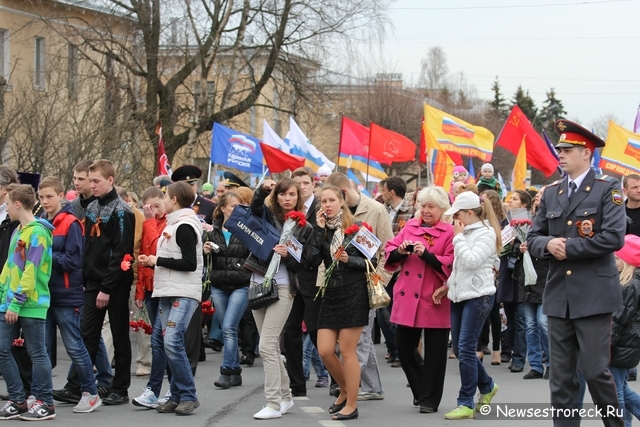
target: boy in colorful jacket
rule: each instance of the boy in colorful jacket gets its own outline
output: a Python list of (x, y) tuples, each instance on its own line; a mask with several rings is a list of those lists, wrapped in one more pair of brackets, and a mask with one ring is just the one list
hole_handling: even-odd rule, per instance
[[(45, 348), (46, 317), (50, 302), (50, 294), (48, 286), (52, 267), (52, 226), (45, 221), (36, 220), (32, 212), (36, 199), (34, 189), (28, 185), (10, 184), (7, 188), (7, 212), (11, 218), (20, 222), (11, 239), (8, 258), (0, 275), (0, 368), (6, 383), (9, 396), (9, 400), (0, 411), (0, 419), (46, 420), (55, 418), (55, 410), (53, 404), (51, 363)], [(35, 403), (29, 408), (25, 399), (25, 394), (17, 365), (11, 354), (12, 342), (21, 327), (28, 353), (33, 363), (33, 376), (32, 393), (36, 398)]]
[(83, 254), (83, 230), (80, 221), (74, 214), (71, 204), (63, 206), (64, 188), (58, 177), (46, 177), (39, 183), (39, 198), (47, 219), (54, 227), (52, 249), (52, 270), (49, 285), (51, 303), (47, 314), (46, 335), (46, 343), (48, 354), (52, 350), (54, 342), (57, 338), (56, 329), (58, 327), (66, 351), (78, 371), (82, 395), (72, 412), (81, 413), (89, 413), (101, 405), (102, 401), (99, 397), (91, 359), (83, 341), (80, 327), (81, 313), (80, 309), (84, 302), (84, 296), (82, 272)]

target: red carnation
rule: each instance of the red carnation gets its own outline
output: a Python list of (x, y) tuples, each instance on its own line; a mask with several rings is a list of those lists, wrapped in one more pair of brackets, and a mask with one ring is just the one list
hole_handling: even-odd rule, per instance
[(125, 254), (121, 263), (121, 268), (123, 271), (127, 271), (131, 268), (131, 264), (134, 258), (129, 254)]
[(305, 227), (307, 222), (306, 217), (306, 216), (303, 212), (297, 211), (291, 211), (285, 215), (285, 220), (290, 219), (296, 222), (297, 222), (298, 226), (303, 227)]
[(344, 232), (345, 235), (351, 235), (357, 233), (360, 229), (360, 227), (356, 224), (354, 224), (346, 229)]
[(372, 228), (368, 223), (364, 222), (362, 222), (362, 226), (366, 228), (368, 230), (373, 233), (373, 229)]

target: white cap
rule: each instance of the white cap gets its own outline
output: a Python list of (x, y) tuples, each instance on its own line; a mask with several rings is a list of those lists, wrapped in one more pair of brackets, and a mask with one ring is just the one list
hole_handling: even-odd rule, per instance
[(326, 165), (323, 165), (323, 166), (319, 168), (317, 173), (319, 177), (320, 176), (327, 176), (331, 175), (332, 172), (330, 167)]
[(494, 168), (492, 164), (490, 163), (486, 163), (482, 165), (481, 170), (482, 171), (486, 170), (490, 170), (493, 174), (494, 170)]
[(464, 191), (457, 196), (454, 201), (452, 207), (447, 210), (444, 214), (449, 216), (454, 214), (460, 210), (464, 210), (475, 209), (481, 206), (479, 196), (474, 193), (470, 191)]

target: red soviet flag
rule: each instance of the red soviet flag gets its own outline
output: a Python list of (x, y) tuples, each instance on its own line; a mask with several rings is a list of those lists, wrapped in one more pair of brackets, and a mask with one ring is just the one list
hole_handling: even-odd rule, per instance
[(543, 138), (539, 135), (523, 112), (518, 106), (514, 106), (497, 140), (496, 145), (501, 146), (517, 156), (522, 143), (526, 143), (526, 156), (527, 164), (543, 173), (547, 178), (557, 170), (558, 161), (549, 150)]
[(306, 159), (300, 156), (286, 153), (276, 148), (261, 142), (259, 143), (266, 163), (271, 173), (280, 173), (289, 170), (293, 171), (296, 169), (305, 165)]
[(371, 157), (376, 159), (382, 164), (390, 165), (394, 162), (400, 162), (415, 161), (416, 145), (406, 137), (396, 132), (384, 128), (372, 122), (370, 125), (370, 145), (369, 149)]

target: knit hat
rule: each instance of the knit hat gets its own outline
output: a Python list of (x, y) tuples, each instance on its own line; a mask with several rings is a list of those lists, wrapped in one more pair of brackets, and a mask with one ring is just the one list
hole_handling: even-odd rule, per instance
[(317, 171), (318, 176), (327, 176), (331, 175), (332, 172), (330, 167), (328, 165), (324, 165), (318, 169), (318, 173)]
[(205, 191), (213, 192), (213, 185), (211, 183), (207, 182), (208, 183), (204, 183), (202, 187), (202, 190)]
[(484, 163), (481, 168), (481, 172), (485, 170), (490, 170), (493, 174), (494, 172), (494, 168), (492, 164), (490, 163)]
[(640, 237), (632, 234), (626, 234), (625, 237), (625, 243), (623, 247), (618, 251), (614, 254), (625, 262), (635, 267), (640, 267)]

